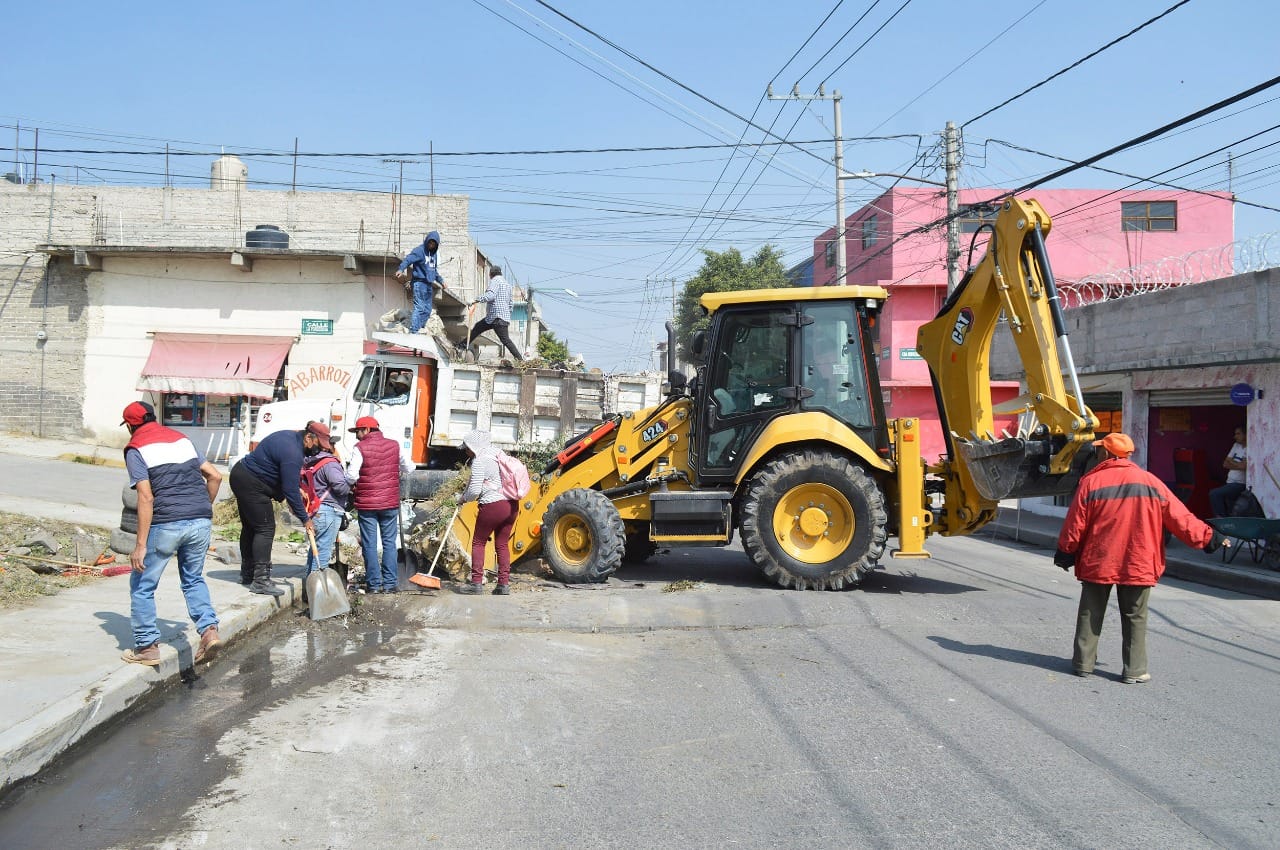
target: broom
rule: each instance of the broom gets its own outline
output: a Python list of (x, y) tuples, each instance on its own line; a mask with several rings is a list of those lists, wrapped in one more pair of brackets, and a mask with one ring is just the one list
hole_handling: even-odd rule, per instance
[(452, 533), (453, 524), (461, 508), (460, 503), (454, 511), (442, 534), (440, 545), (427, 573), (418, 572), (409, 578), (410, 582), (425, 589), (440, 589), (442, 585), (441, 580), (433, 575), (435, 569), (441, 555)]

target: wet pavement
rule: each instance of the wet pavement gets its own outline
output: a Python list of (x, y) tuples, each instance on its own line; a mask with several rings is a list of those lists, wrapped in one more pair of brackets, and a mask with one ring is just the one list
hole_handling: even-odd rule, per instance
[(163, 842), (165, 838), (183, 830), (183, 815), (194, 801), (228, 778), (234, 764), (214, 746), (221, 738), (274, 703), (341, 678), (369, 660), (397, 651), (392, 642), (405, 633), (408, 613), (421, 608), (424, 600), (408, 595), (358, 605), (354, 616), (313, 622), (300, 612), (279, 616), (233, 646), (200, 676), (189, 671), (176, 683), (161, 687), (45, 769), (36, 779), (21, 784), (0, 801), (0, 846), (10, 850), (59, 848), (85, 850), (107, 846), (134, 847)]

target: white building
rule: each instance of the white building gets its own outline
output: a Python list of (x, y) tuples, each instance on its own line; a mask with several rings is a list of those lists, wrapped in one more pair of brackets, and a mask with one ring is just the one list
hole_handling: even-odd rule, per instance
[[(332, 398), (341, 395), (365, 346), (369, 328), (387, 311), (411, 308), (411, 297), (392, 276), (400, 259), (431, 230), (440, 231), (439, 266), (449, 288), (435, 305), (450, 337), (459, 342), (466, 336), (466, 304), (486, 289), (490, 264), (468, 235), (468, 199), (463, 196), (398, 196), (394, 193), (260, 191), (246, 187), (244, 167), (232, 156), (214, 162), (210, 190), (0, 183), (0, 279), (5, 282), (0, 308), (0, 429), (52, 437), (87, 438), (123, 445), (127, 435), (119, 425), (121, 408), (140, 397), (153, 403), (164, 423), (180, 427), (215, 459), (239, 452), (256, 405), (273, 397)], [(528, 336), (524, 323), (513, 323), (512, 337), (523, 342)]]

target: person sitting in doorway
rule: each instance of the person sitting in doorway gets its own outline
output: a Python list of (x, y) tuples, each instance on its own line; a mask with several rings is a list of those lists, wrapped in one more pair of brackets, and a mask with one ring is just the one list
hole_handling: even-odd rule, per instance
[(1209, 491), (1209, 498), (1213, 514), (1217, 517), (1225, 517), (1230, 516), (1235, 501), (1246, 488), (1247, 451), (1246, 430), (1242, 425), (1234, 430), (1234, 443), (1222, 465), (1227, 471), (1226, 483), (1222, 486)]

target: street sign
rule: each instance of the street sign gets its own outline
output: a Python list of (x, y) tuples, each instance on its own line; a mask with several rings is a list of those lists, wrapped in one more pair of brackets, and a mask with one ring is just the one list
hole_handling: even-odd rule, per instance
[(1254, 399), (1254, 391), (1251, 385), (1247, 383), (1237, 383), (1231, 387), (1230, 394), (1230, 398), (1234, 404), (1244, 406), (1250, 404)]
[(305, 318), (301, 320), (301, 334), (306, 335), (333, 335), (333, 325), (334, 323), (332, 319), (309, 319)]
[(909, 348), (899, 348), (899, 360), (922, 360), (923, 358), (914, 347)]

